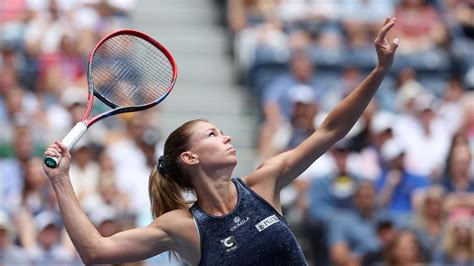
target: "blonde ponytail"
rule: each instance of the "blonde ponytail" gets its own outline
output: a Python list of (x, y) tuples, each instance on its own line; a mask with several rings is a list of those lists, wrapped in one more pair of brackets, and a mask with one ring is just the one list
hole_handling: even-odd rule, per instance
[(182, 189), (175, 181), (160, 174), (156, 168), (150, 173), (149, 184), (149, 194), (153, 218), (159, 217), (161, 215), (172, 210), (179, 209), (183, 209), (187, 208), (188, 204), (182, 195)]
[(190, 204), (183, 197), (183, 192), (188, 191), (194, 191), (190, 179), (190, 178), (179, 162), (181, 153), (190, 149), (190, 141), (193, 131), (193, 125), (199, 122), (207, 122), (207, 120), (199, 119), (186, 122), (171, 133), (165, 142), (163, 155), (159, 158), (157, 166), (153, 170), (150, 175), (149, 182), (149, 194), (152, 214), (154, 218), (158, 217), (167, 212), (177, 209), (188, 209)]

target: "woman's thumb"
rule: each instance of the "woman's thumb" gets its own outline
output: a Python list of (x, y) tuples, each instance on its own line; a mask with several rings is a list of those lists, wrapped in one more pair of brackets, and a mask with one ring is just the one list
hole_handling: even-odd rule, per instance
[(391, 49), (394, 51), (398, 48), (399, 44), (399, 38), (395, 38), (392, 42), (391, 45)]

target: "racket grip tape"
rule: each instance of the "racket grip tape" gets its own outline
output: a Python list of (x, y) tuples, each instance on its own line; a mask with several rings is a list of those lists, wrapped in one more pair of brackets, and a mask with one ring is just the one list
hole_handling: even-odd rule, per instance
[[(83, 136), (87, 129), (87, 125), (83, 122), (81, 121), (76, 124), (63, 139), (61, 142), (70, 149), (77, 143), (79, 139)], [(61, 159), (61, 157), (56, 157), (48, 156), (44, 158), (44, 164), (50, 168), (56, 168), (58, 165)]]

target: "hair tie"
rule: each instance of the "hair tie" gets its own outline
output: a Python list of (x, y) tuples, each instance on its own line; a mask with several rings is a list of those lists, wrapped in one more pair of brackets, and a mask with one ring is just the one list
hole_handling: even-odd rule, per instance
[(159, 157), (158, 162), (157, 169), (159, 173), (163, 176), (164, 176), (165, 162), (164, 157), (163, 155)]

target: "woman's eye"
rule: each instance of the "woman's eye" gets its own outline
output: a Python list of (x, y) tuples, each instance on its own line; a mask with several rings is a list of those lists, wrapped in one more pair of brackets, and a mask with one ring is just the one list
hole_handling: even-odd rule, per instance
[(209, 133), (209, 136), (215, 136), (215, 134), (216, 133), (213, 132)]

